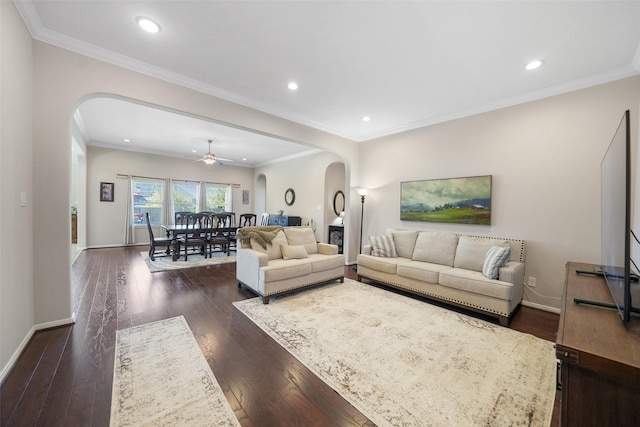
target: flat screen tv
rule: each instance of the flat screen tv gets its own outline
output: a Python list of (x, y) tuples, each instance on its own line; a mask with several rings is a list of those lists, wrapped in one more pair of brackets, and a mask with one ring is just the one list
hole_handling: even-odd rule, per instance
[(596, 270), (590, 272), (580, 271), (579, 273), (595, 274), (603, 276), (613, 298), (614, 304), (576, 299), (575, 303), (582, 303), (617, 309), (624, 323), (629, 322), (632, 314), (640, 312), (633, 304), (632, 297), (632, 287), (637, 287), (638, 275), (632, 269), (632, 255), (631, 250), (632, 242), (636, 240), (631, 227), (631, 150), (630, 111), (626, 110), (601, 163), (601, 265)]

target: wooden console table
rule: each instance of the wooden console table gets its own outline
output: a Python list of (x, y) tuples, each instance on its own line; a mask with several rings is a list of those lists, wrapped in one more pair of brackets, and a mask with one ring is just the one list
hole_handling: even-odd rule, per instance
[(559, 381), (562, 387), (561, 426), (640, 426), (640, 318), (634, 316), (629, 324), (623, 324), (619, 313), (615, 310), (574, 303), (574, 298), (612, 303), (613, 301), (604, 279), (596, 276), (578, 275), (575, 270), (593, 271), (593, 265), (569, 262), (566, 267), (565, 286), (556, 344), (556, 356), (561, 362)]

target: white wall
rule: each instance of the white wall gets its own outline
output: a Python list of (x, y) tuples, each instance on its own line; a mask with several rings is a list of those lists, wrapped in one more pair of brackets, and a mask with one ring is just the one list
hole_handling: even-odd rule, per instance
[[(333, 212), (332, 197), (328, 197), (325, 187), (325, 179), (328, 167), (334, 163), (342, 161), (338, 155), (325, 152), (254, 169), (256, 177), (261, 174), (266, 177), (267, 210), (269, 214), (274, 214), (283, 209), (284, 215), (301, 216), (303, 225), (307, 225), (312, 217), (316, 225), (316, 238), (320, 241), (327, 242), (327, 224), (325, 220), (328, 211)], [(292, 188), (295, 192), (295, 203), (291, 206), (287, 206), (284, 199), (285, 190)]]
[[(128, 180), (116, 177), (120, 174), (133, 175), (145, 177), (238, 184), (233, 190), (233, 210), (239, 219), (239, 214), (252, 212), (252, 204), (242, 204), (242, 190), (249, 190), (253, 194), (253, 169), (228, 165), (221, 166), (217, 165), (210, 166), (187, 159), (100, 148), (90, 146), (88, 152), (88, 176), (87, 180), (88, 192), (88, 234), (87, 243), (88, 247), (119, 246), (124, 244), (124, 235), (128, 188)], [(114, 202), (99, 202), (99, 185), (101, 181), (114, 183)], [(135, 243), (149, 243), (148, 234), (145, 224), (135, 228)]]
[[(0, 382), (24, 345), (34, 324), (33, 279), (33, 228), (32, 153), (33, 65), (32, 40), (12, 2), (1, 1), (0, 7), (0, 205)], [(20, 206), (21, 192), (26, 194), (27, 206)]]
[[(538, 278), (535, 291), (548, 297), (540, 297), (527, 290), (524, 299), (544, 306), (559, 307), (564, 281), (564, 266), (567, 261), (598, 263), (600, 259), (600, 163), (625, 109), (632, 109), (632, 136), (637, 137), (638, 104), (640, 93), (640, 76), (620, 81), (428, 127), (364, 143), (360, 147), (361, 184), (371, 190), (365, 201), (364, 237), (383, 233), (387, 227), (402, 227), (476, 233), (526, 239), (526, 277), (531, 276)], [(469, 176), (492, 175), (492, 226), (480, 226), (399, 221), (400, 181)]]

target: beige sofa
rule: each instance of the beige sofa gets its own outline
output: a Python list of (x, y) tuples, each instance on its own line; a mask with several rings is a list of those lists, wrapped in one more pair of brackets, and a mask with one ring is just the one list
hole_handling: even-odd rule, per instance
[[(338, 246), (324, 243), (317, 243), (313, 230), (309, 227), (246, 227), (238, 230), (238, 241), (236, 271), (238, 286), (244, 285), (263, 298), (263, 302), (267, 304), (271, 296), (278, 295), (336, 280), (344, 281), (344, 257), (338, 253)], [(265, 237), (271, 241), (263, 246)]]
[[(501, 325), (507, 326), (511, 316), (522, 301), (523, 292), (525, 247), (524, 241), (515, 239), (504, 239), (431, 231), (388, 229), (383, 243), (393, 246), (395, 253), (385, 254), (383, 244), (368, 245), (358, 257), (357, 266), (358, 280), (367, 279), (416, 294), (497, 317)], [(372, 250), (379, 253), (381, 248), (384, 256), (375, 256), (371, 254)], [(495, 254), (501, 255), (502, 259), (497, 260)], [(483, 268), (488, 269), (483, 274)]]

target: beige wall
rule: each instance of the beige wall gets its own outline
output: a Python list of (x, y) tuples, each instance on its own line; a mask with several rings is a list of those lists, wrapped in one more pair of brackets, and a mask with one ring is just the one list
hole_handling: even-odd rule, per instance
[[(33, 229), (32, 225), (33, 211), (32, 170), (32, 69), (33, 65), (32, 40), (12, 2), (1, 1), (0, 6), (0, 161), (0, 366), (0, 382), (6, 373), (6, 368), (14, 359), (17, 350), (24, 346), (34, 323), (33, 280)], [(20, 205), (22, 191), (26, 197), (26, 207)]]
[[(637, 141), (638, 104), (640, 95), (640, 76), (616, 82), (428, 127), (360, 144), (361, 183), (371, 189), (365, 203), (365, 236), (383, 233), (387, 227), (400, 227), (456, 231), (526, 239), (526, 277), (537, 277), (536, 292), (547, 297), (540, 297), (527, 289), (524, 300), (547, 306), (558, 308), (563, 287), (565, 262), (572, 261), (598, 263), (600, 259), (600, 162), (625, 110), (632, 109), (632, 134)], [(492, 175), (492, 226), (478, 226), (399, 221), (400, 181), (469, 176)]]
[[(222, 166), (217, 165), (209, 166), (193, 160), (93, 147), (89, 147), (88, 153), (87, 204), (88, 226), (87, 247), (118, 246), (124, 245), (124, 236), (128, 189), (128, 179), (117, 178), (117, 174), (124, 174), (147, 177), (194, 181), (201, 181), (238, 184), (233, 190), (233, 210), (238, 215), (251, 212), (252, 205), (243, 205), (242, 200), (242, 190), (249, 190), (253, 194), (253, 169), (228, 165)], [(99, 182), (114, 182), (114, 202), (99, 202)], [(148, 233), (145, 225), (135, 226), (135, 243), (148, 243)]]
[[(348, 179), (344, 179), (344, 172), (337, 173), (330, 165), (343, 162), (337, 154), (323, 152), (317, 154), (286, 161), (255, 169), (256, 176), (262, 173), (266, 178), (266, 202), (267, 212), (273, 214), (282, 209), (285, 215), (301, 216), (303, 225), (307, 225), (312, 217), (316, 225), (316, 238), (320, 241), (327, 242), (327, 226), (326, 219), (333, 211), (332, 203), (333, 193), (325, 187), (328, 179), (332, 183), (341, 179), (341, 185), (348, 185)], [(287, 206), (284, 197), (285, 191), (291, 187), (295, 192), (295, 203), (291, 206)]]

